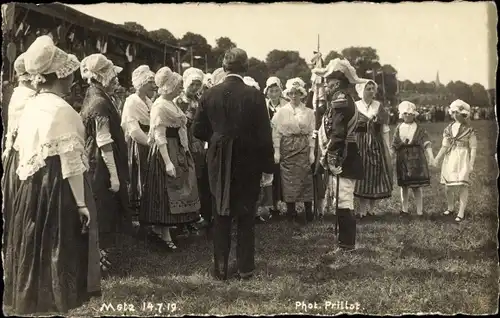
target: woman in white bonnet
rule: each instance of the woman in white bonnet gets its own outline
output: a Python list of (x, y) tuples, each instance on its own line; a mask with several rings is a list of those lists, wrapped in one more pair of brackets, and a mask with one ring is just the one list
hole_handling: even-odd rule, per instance
[(141, 65), (134, 70), (132, 74), (132, 82), (135, 92), (126, 98), (122, 111), (121, 126), (124, 132), (128, 148), (129, 182), (129, 197), (131, 205), (134, 209), (138, 210), (142, 193), (143, 178), (147, 164), (147, 157), (149, 149), (148, 140), (150, 113), (152, 102), (148, 96), (155, 90), (154, 74), (147, 65)]
[(287, 206), (287, 216), (290, 221), (296, 221), (297, 217), (296, 202), (304, 202), (305, 210), (305, 217), (302, 221), (310, 222), (313, 218), (312, 210), (313, 192), (313, 181), (311, 165), (313, 164), (315, 158), (314, 153), (314, 143), (313, 134), (315, 127), (315, 119), (313, 110), (305, 107), (301, 100), (306, 97), (307, 93), (304, 87), (305, 83), (299, 78), (294, 78), (287, 81), (286, 88), (284, 95), (290, 97), (290, 102), (286, 105), (278, 109), (272, 120), (273, 136), (273, 142), (275, 150), (275, 163), (280, 163), (283, 195), (283, 199)]
[(35, 40), (25, 53), (26, 71), (32, 75), (32, 82), (39, 93), (27, 103), (19, 122), (18, 134), (14, 146), (19, 152), (19, 165), (17, 173), (21, 182), (14, 203), (13, 234), (8, 243), (4, 268), (6, 277), (4, 301), (12, 308), (12, 314), (24, 315), (54, 312), (63, 313), (82, 304), (92, 293), (100, 294), (99, 255), (97, 237), (96, 210), (91, 187), (86, 174), (88, 165), (84, 150), (84, 127), (79, 115), (62, 97), (69, 94), (74, 72), (81, 66), (75, 56), (68, 54), (56, 47), (49, 36), (41, 36)]
[[(196, 174), (198, 182), (198, 188), (202, 190), (207, 187), (202, 187), (202, 180), (205, 163), (205, 156), (206, 152), (205, 147), (205, 143), (194, 137), (191, 131), (191, 124), (197, 109), (198, 109), (199, 93), (202, 87), (205, 76), (202, 70), (192, 67), (190, 67), (184, 71), (182, 78), (183, 78), (183, 89), (180, 95), (175, 98), (174, 103), (187, 115), (187, 126), (190, 151), (194, 159)], [(186, 234), (198, 234), (198, 230), (195, 226), (190, 224), (185, 229)], [(205, 200), (203, 200), (202, 210), (207, 209), (211, 209), (211, 205), (210, 207), (205, 206)], [(200, 215), (199, 223), (205, 221)], [(206, 214), (202, 212), (201, 214)]]
[(139, 220), (142, 225), (153, 225), (153, 232), (165, 247), (173, 250), (177, 248), (172, 239), (169, 227), (176, 225), (193, 223), (199, 219), (200, 201), (198, 195), (198, 190), (194, 163), (189, 148), (187, 129), (187, 117), (179, 107), (172, 100), (182, 91), (182, 77), (178, 74), (173, 72), (167, 67), (163, 67), (156, 74), (155, 81), (158, 88), (159, 96), (151, 109), (150, 130), (149, 136), (152, 145), (149, 154), (149, 159), (144, 186), (144, 194), (141, 201)]
[(26, 71), (24, 63), (24, 54), (22, 54), (14, 61), (14, 67), (18, 81), (18, 85), (14, 90), (8, 105), (8, 120), (6, 128), (6, 141), (4, 145), (4, 151), (2, 155), (2, 161), (4, 169), (4, 176), (2, 179), (2, 187), (4, 207), (3, 211), (4, 219), (4, 228), (3, 235), (5, 244), (7, 243), (12, 211), (13, 199), (19, 187), (19, 179), (16, 173), (19, 157), (18, 152), (12, 147), (16, 138), (19, 119), (23, 111), (28, 100), (34, 96), (36, 92), (34, 87), (31, 84), (29, 75)]
[(101, 252), (101, 269), (106, 272), (111, 266), (108, 256), (110, 248), (115, 244), (117, 233), (129, 231), (132, 227), (127, 189), (128, 175), (128, 167), (127, 146), (123, 132), (120, 125), (120, 116), (108, 93), (113, 90), (116, 84), (118, 74), (122, 71), (121, 67), (116, 66), (102, 54), (92, 54), (82, 60), (80, 68), (82, 78), (87, 81), (89, 85), (83, 102), (83, 106), (80, 113), (86, 130), (86, 153), (89, 159), (90, 173), (98, 213), (99, 237)]
[(389, 125), (389, 114), (378, 101), (374, 100), (377, 90), (377, 84), (371, 80), (365, 80), (364, 82), (356, 85), (356, 90), (360, 99), (355, 103), (359, 112), (359, 121), (356, 130), (356, 138), (363, 164), (364, 170), (364, 179), (356, 181), (356, 186), (354, 194), (359, 200), (360, 204), (359, 211), (361, 217), (374, 214), (375, 201), (391, 197), (393, 186), (393, 178), (390, 165), (391, 161), (389, 152), (390, 146)]

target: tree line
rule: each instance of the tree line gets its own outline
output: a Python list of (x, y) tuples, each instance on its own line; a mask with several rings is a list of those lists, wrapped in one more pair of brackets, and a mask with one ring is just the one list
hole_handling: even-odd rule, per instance
[[(395, 106), (402, 100), (408, 100), (418, 104), (445, 105), (458, 98), (463, 100), (474, 106), (485, 107), (495, 105), (495, 98), (496, 92), (493, 90), (487, 91), (482, 84), (476, 83), (470, 85), (461, 81), (453, 81), (444, 86), (434, 82), (427, 83), (423, 81), (416, 83), (407, 80), (398, 82), (397, 71), (391, 64), (382, 64), (375, 48), (367, 47), (350, 47), (339, 51), (331, 51), (323, 57), (325, 65), (331, 60), (338, 57), (347, 59), (356, 69), (359, 77), (374, 79), (379, 84), (378, 98), (387, 104)], [(152, 39), (164, 43), (189, 48), (188, 53), (182, 57), (182, 62), (186, 62), (207, 72), (212, 72), (221, 66), (224, 52), (238, 45), (227, 37), (220, 37), (216, 39), (216, 44), (213, 48), (202, 35), (190, 32), (185, 33), (181, 38), (177, 38), (165, 28), (151, 31), (147, 31), (143, 26), (135, 22), (125, 22), (123, 26), (132, 31), (146, 35)], [(284, 84), (288, 78), (301, 77), (306, 83), (310, 82), (311, 73), (310, 64), (295, 51), (271, 50), (263, 61), (253, 57), (249, 57), (249, 69), (247, 74), (255, 79), (263, 89), (268, 76), (277, 76)], [(193, 60), (192, 56), (198, 57)]]

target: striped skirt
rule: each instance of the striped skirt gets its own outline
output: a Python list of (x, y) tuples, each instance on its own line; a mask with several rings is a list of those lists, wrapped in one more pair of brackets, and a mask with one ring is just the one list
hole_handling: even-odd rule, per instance
[(147, 170), (145, 177), (140, 209), (139, 216), (139, 220), (141, 224), (150, 225), (171, 225), (191, 223), (199, 220), (199, 213), (200, 205), (194, 161), (191, 155), (183, 149), (178, 138), (173, 138), (167, 137), (167, 145), (169, 156), (176, 170), (176, 177), (171, 177), (167, 175), (164, 161), (159, 151), (157, 146), (152, 146), (149, 151)]
[(387, 157), (385, 147), (382, 138), (378, 137), (366, 132), (356, 132), (356, 139), (364, 169), (364, 178), (361, 180), (357, 180), (354, 195), (357, 197), (375, 200), (388, 198), (391, 197), (393, 186), (393, 180), (391, 171)]
[(283, 136), (281, 140), (280, 153), (280, 166), (283, 201), (288, 203), (303, 202), (313, 202), (313, 178), (311, 165), (309, 161), (310, 146), (309, 145), (309, 139), (307, 135)]

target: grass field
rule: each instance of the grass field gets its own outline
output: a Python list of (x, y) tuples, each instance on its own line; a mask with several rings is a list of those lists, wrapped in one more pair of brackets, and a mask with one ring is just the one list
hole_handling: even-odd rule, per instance
[[(71, 312), (71, 316), (120, 315), (159, 315), (159, 303), (163, 303), (162, 315), (208, 314), (215, 315), (235, 314), (266, 315), (285, 313), (300, 313), (332, 315), (342, 312), (372, 314), (434, 313), (453, 314), (459, 313), (484, 314), (497, 312), (498, 299), (497, 208), (497, 167), (495, 159), (497, 127), (495, 121), (474, 121), (473, 126), (477, 129), (479, 143), (477, 159), (472, 179), (471, 193), (465, 220), (459, 224), (441, 214), (446, 207), (443, 187), (439, 185), (439, 169), (433, 169), (432, 186), (424, 190), (424, 208), (426, 215), (422, 220), (414, 216), (404, 220), (398, 214), (400, 207), (399, 188), (395, 188), (391, 199), (380, 202), (376, 208), (386, 211), (387, 215), (360, 222), (358, 226), (358, 250), (349, 255), (332, 256), (334, 235), (331, 222), (316, 222), (309, 225), (296, 237), (287, 222), (258, 225), (256, 243), (257, 274), (252, 281), (217, 282), (210, 277), (207, 270), (212, 264), (212, 243), (203, 236), (179, 241), (180, 251), (175, 253), (160, 252), (146, 246), (144, 242), (125, 238), (118, 243), (115, 275), (102, 281), (103, 296)], [(432, 137), (434, 154), (438, 154), (444, 123), (423, 124)], [(358, 309), (341, 310), (333, 305), (340, 301), (358, 305)], [(119, 310), (118, 304), (133, 304), (135, 311)], [(154, 309), (142, 311), (143, 302), (154, 304)], [(297, 308), (296, 302), (301, 302), (317, 309)], [(114, 305), (115, 309), (101, 310), (104, 303)], [(175, 304), (175, 310), (168, 308), (168, 304)], [(413, 204), (409, 210), (415, 213)]]

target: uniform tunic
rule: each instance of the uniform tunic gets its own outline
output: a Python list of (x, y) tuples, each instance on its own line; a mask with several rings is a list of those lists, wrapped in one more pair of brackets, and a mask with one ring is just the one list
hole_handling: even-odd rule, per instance
[[(362, 179), (364, 174), (363, 163), (359, 153), (354, 131), (357, 125), (359, 114), (352, 98), (346, 91), (340, 91), (334, 94), (332, 103), (325, 113), (318, 137), (322, 155), (321, 162), (325, 170), (330, 166), (342, 166), (342, 172), (339, 176), (339, 200), (338, 205), (340, 209), (354, 209), (354, 198), (353, 194), (356, 181)], [(328, 186), (327, 193), (330, 193), (336, 189), (336, 178), (329, 173), (328, 180)]]

